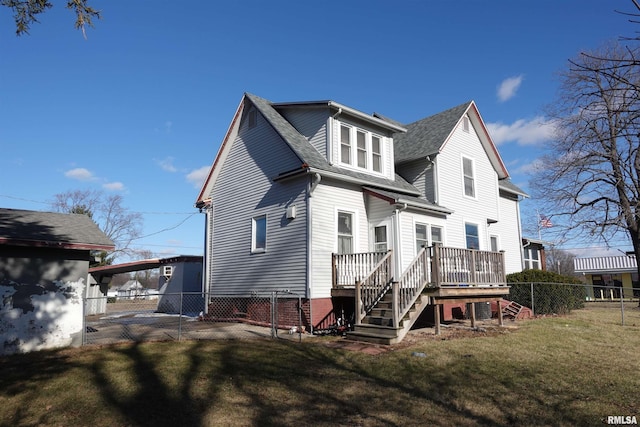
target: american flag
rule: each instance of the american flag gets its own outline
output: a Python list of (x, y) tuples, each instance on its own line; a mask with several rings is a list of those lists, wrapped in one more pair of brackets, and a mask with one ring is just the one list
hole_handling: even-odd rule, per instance
[(544, 215), (541, 214), (540, 217), (539, 221), (540, 227), (545, 228), (549, 228), (553, 226), (551, 219), (550, 219)]

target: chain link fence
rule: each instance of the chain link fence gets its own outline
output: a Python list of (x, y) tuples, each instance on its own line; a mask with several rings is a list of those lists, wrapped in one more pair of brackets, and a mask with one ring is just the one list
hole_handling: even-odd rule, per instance
[(287, 291), (253, 292), (250, 296), (220, 295), (206, 297), (201, 293), (179, 293), (161, 294), (156, 297), (145, 296), (118, 298), (86, 298), (85, 303), (83, 345), (106, 344), (131, 341), (149, 341), (221, 339), (274, 338), (296, 339), (301, 340), (305, 330), (302, 324), (301, 297)]
[(638, 307), (638, 299), (632, 289), (620, 287), (599, 287), (587, 284), (543, 283), (529, 282), (531, 283), (509, 283), (511, 293), (504, 299), (514, 302), (522, 307), (516, 316), (514, 311), (513, 318), (522, 318), (553, 315), (563, 315), (568, 314), (573, 310), (588, 308), (595, 305), (620, 311), (620, 316), (623, 326), (625, 309)]

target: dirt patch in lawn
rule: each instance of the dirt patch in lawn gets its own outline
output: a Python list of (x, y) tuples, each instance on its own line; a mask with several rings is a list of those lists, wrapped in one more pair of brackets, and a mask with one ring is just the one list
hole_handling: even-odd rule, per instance
[(392, 345), (385, 345), (373, 344), (355, 341), (344, 338), (337, 338), (326, 343), (327, 347), (343, 349), (351, 351), (357, 351), (372, 355), (376, 355), (390, 351), (406, 348), (429, 341), (452, 340), (458, 339), (496, 336), (512, 332), (518, 326), (506, 324), (502, 327), (495, 325), (495, 323), (483, 322), (476, 322), (476, 326), (472, 328), (469, 321), (459, 321), (441, 325), (441, 334), (436, 336), (434, 328), (423, 328), (411, 330), (400, 343)]

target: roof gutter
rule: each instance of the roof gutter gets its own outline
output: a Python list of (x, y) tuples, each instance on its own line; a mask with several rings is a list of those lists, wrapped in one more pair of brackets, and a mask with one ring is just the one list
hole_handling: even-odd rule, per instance
[[(281, 180), (295, 176), (302, 173), (310, 173), (317, 174), (323, 177), (342, 181), (359, 185), (364, 185), (373, 186), (393, 191), (398, 191), (398, 187), (393, 187), (378, 183), (374, 183), (363, 180), (338, 173), (322, 170), (307, 166), (306, 168), (286, 173), (275, 178), (274, 181)], [(417, 196), (419, 196), (420, 192), (410, 192), (407, 190), (402, 190)]]

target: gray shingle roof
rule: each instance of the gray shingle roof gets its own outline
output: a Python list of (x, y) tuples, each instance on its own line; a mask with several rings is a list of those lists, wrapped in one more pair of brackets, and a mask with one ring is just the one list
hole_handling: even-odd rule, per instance
[(528, 195), (525, 191), (521, 189), (510, 180), (511, 179), (505, 178), (507, 179), (502, 179), (498, 181), (499, 187), (500, 189), (516, 194), (521, 195), (525, 197), (528, 197)]
[(462, 116), (467, 110), (471, 104), (470, 101), (453, 108), (417, 121), (406, 126), (408, 132), (394, 135), (395, 157), (396, 163), (401, 163), (426, 157), (426, 156), (437, 153)]
[(344, 176), (368, 185), (391, 189), (402, 192), (407, 192), (411, 194), (420, 194), (418, 189), (409, 183), (403, 178), (396, 174), (395, 180), (392, 180), (338, 167), (330, 164), (323, 155), (312, 146), (305, 137), (301, 134), (283, 117), (274, 109), (271, 102), (265, 99), (252, 94), (246, 93), (245, 96), (249, 99), (287, 144), (301, 161), (301, 164), (306, 164), (311, 168), (321, 172), (324, 171), (330, 173), (335, 177)]
[(441, 206), (429, 201), (425, 198), (421, 197), (408, 196), (403, 194), (399, 194), (394, 192), (376, 189), (368, 187), (363, 187), (368, 191), (378, 194), (386, 198), (394, 201), (394, 203), (405, 203), (410, 206), (414, 207), (442, 213), (449, 214), (453, 212), (452, 210)]
[(0, 244), (27, 244), (68, 247), (90, 247), (95, 246), (100, 249), (110, 250), (114, 248), (114, 243), (103, 233), (92, 219), (85, 215), (34, 211), (0, 208)]

